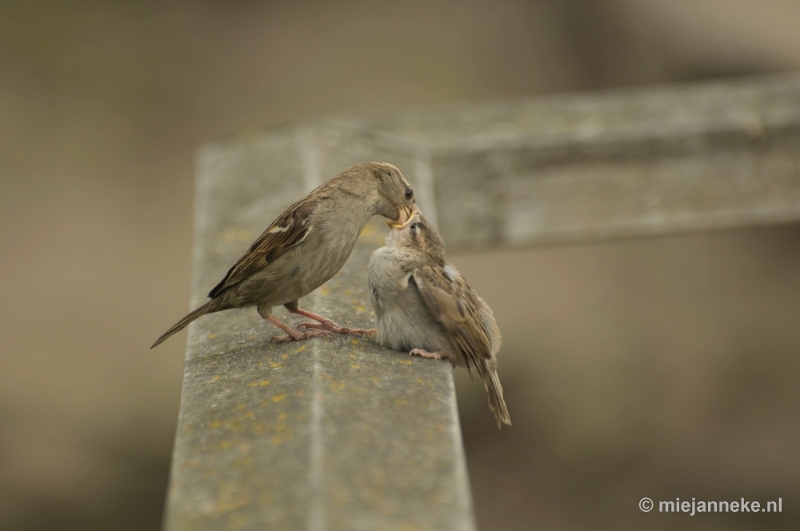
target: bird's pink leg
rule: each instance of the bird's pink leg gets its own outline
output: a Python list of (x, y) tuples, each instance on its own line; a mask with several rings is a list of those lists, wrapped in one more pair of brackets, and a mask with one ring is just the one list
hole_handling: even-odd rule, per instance
[(343, 334), (358, 335), (371, 335), (375, 333), (375, 329), (366, 330), (362, 329), (345, 327), (339, 325), (327, 318), (299, 308), (299, 307), (292, 307), (285, 305), (286, 309), (290, 312), (296, 314), (318, 321), (318, 323), (308, 323), (310, 322), (299, 323), (298, 327), (310, 328)]
[(325, 330), (312, 330), (301, 332), (290, 327), (272, 315), (270, 315), (266, 318), (275, 325), (282, 329), (288, 335), (284, 336), (275, 336), (271, 338), (271, 342), (281, 343), (291, 341), (301, 340), (324, 335), (333, 335)]
[(409, 352), (409, 355), (418, 355), (425, 358), (430, 359), (438, 360), (444, 358), (444, 352), (438, 351), (433, 352), (429, 352), (423, 349), (415, 348)]

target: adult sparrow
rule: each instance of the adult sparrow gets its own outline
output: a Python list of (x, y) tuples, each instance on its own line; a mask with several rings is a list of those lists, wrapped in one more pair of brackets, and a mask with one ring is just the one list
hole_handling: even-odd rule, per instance
[[(357, 164), (336, 175), (293, 204), (274, 221), (231, 268), (219, 284), (209, 292), (210, 300), (187, 315), (157, 339), (151, 349), (202, 315), (229, 309), (256, 306), (260, 316), (283, 330), (288, 335), (271, 339), (278, 342), (304, 339), (333, 332), (349, 334), (366, 334), (365, 330), (342, 327), (324, 317), (299, 308), (298, 300), (323, 284), (337, 273), (349, 257), (364, 226), (373, 215), (381, 215), (399, 226), (408, 220), (415, 202), (414, 191), (396, 166), (387, 163), (368, 162)], [(306, 328), (303, 332), (292, 328), (272, 315), (272, 307), (282, 304), (288, 311), (317, 321), (301, 323), (297, 328)]]
[(370, 259), (368, 273), (369, 286), (377, 323), (377, 340), (380, 345), (433, 359), (447, 359), (454, 365), (476, 370), (483, 382), (488, 395), (489, 407), (494, 412), (499, 428), (502, 422), (511, 425), (497, 371), (496, 355), (501, 345), (500, 333), (491, 309), (469, 286), (454, 267), (445, 263), (445, 244), (438, 233), (415, 204), (411, 216), (404, 224), (395, 224), (387, 239), (387, 244), (373, 253)]

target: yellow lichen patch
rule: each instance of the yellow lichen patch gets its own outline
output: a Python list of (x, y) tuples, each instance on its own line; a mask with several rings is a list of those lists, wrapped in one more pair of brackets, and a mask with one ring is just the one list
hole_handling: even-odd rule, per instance
[(259, 386), (265, 386), (270, 384), (270, 380), (262, 380), (259, 382)]
[(366, 312), (366, 307), (362, 305), (358, 305), (353, 309), (355, 309), (357, 313), (362, 313)]
[(252, 467), (253, 462), (253, 458), (250, 456), (245, 456), (240, 458), (233, 461), (232, 464), (235, 467), (242, 469), (248, 469)]
[(272, 362), (271, 364), (270, 362), (270, 368), (276, 369), (274, 368), (280, 368), (280, 364), (276, 362)]
[(223, 424), (226, 429), (232, 432), (239, 432), (241, 429), (241, 423), (239, 419), (228, 419), (224, 421), (223, 420)]
[[(326, 286), (328, 285), (324, 285), (319, 288), (319, 292), (321, 296), (326, 296), (328, 295), (330, 291), (330, 287)], [(306, 347), (301, 347), (304, 348)]]
[(340, 392), (342, 390), (347, 386), (344, 382), (331, 382), (330, 386), (332, 391), (336, 393)]
[(368, 225), (365, 225), (360, 235), (360, 237), (368, 237), (372, 236), (377, 232), (374, 226), (370, 224), (366, 224)]
[(408, 405), (408, 401), (403, 399), (396, 399), (395, 402), (396, 404), (401, 405)]
[(250, 419), (254, 417), (254, 413), (251, 411), (245, 411), (242, 416), (246, 419)]
[[(359, 344), (359, 340), (357, 339), (352, 339), (350, 340), (353, 345), (355, 345)], [(352, 353), (351, 356), (352, 357), (353, 357)]]
[(398, 362), (399, 364), (410, 365), (413, 363), (411, 360), (402, 360)]
[(351, 364), (350, 367), (353, 369), (360, 369), (360, 365), (355, 364)]
[(246, 387), (255, 387), (259, 385), (259, 382), (255, 381), (254, 381), (246, 384)]
[(261, 493), (259, 501), (259, 505), (262, 507), (268, 507), (272, 505), (273, 503), (273, 497), (268, 493)]
[(237, 410), (240, 411), (244, 410), (246, 407), (246, 405), (244, 404), (238, 404), (236, 407)]
[(306, 349), (306, 345), (303, 345), (296, 349), (295, 353), (299, 353), (305, 350)]
[(250, 231), (243, 229), (228, 229), (223, 233), (222, 238), (226, 243), (232, 243), (251, 240), (252, 238)]
[(257, 424), (254, 424), (252, 427), (253, 432), (257, 434), (265, 433), (265, 432), (269, 431), (269, 426), (265, 424), (259, 424), (261, 423)]
[(282, 356), (281, 354), (281, 359), (288, 359), (289, 355), (290, 354), (283, 354)]
[(212, 381), (218, 381), (221, 377), (221, 375), (217, 375), (212, 378)]
[(287, 413), (283, 412), (281, 412), (277, 417), (279, 421), (285, 421), (287, 417)]
[(221, 449), (226, 449), (230, 448), (234, 445), (234, 441), (230, 440), (223, 440), (221, 441), (220, 441), (219, 445)]
[[(244, 506), (248, 504), (252, 501), (251, 497), (247, 494), (239, 494), (236, 487), (223, 484), (219, 490), (218, 498), (214, 506), (214, 511), (219, 514), (228, 513), (236, 509)], [(237, 529), (232, 524), (239, 519), (229, 518), (228, 529)]]
[[(228, 522), (228, 529), (235, 531), (244, 527), (248, 521), (245, 517), (238, 513), (234, 513), (229, 515)], [(404, 529), (400, 531), (405, 531)]]
[(273, 403), (277, 403), (283, 401), (286, 397), (288, 395), (284, 394), (280, 394), (272, 397), (272, 401)]
[(218, 335), (215, 333), (211, 333), (207, 335), (207, 339), (212, 339), (216, 337)]
[(218, 419), (216, 419), (208, 424), (211, 429), (215, 429), (219, 427), (221, 423), (220, 422)]

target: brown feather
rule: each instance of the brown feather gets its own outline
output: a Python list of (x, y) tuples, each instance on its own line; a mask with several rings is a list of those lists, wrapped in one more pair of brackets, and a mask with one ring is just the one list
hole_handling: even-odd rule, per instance
[[(330, 279), (343, 265), (352, 251), (358, 237), (370, 217), (380, 215), (394, 222), (406, 222), (414, 204), (413, 190), (397, 168), (388, 163), (366, 162), (351, 166), (311, 191), (306, 197), (293, 204), (274, 221), (227, 272), (224, 278), (209, 293), (210, 301), (185, 317), (157, 340), (156, 345), (203, 314), (230, 309), (256, 306), (261, 317), (273, 321), (270, 310), (277, 305), (292, 305), (286, 309), (299, 311), (298, 300)], [(349, 333), (362, 333), (354, 329), (346, 329), (323, 317), (312, 317), (335, 332), (345, 330)], [(310, 336), (295, 331), (293, 340)]]
[(158, 345), (176, 333), (180, 331), (193, 321), (199, 317), (215, 310), (213, 308), (215, 301), (211, 300), (194, 310), (185, 316), (177, 323), (164, 333), (151, 345), (151, 349)]
[(317, 204), (306, 197), (293, 205), (274, 221), (251, 246), (245, 254), (233, 265), (220, 283), (211, 290), (208, 297), (215, 298), (226, 289), (237, 284), (263, 268), (290, 249), (303, 241), (312, 229), (308, 222), (310, 216)]
[(442, 268), (431, 266), (416, 268), (412, 275), (427, 308), (436, 321), (443, 325), (458, 348), (458, 354), (469, 369), (475, 368), (481, 373), (483, 369), (481, 360), (492, 357), (488, 336), (479, 317), (476, 306), (469, 296), (470, 288), (459, 278), (460, 282), (455, 282), (446, 276)]
[(491, 309), (469, 286), (455, 269), (445, 264), (445, 242), (416, 206), (408, 222), (393, 229), (386, 246), (374, 252), (369, 264), (369, 282), (377, 323), (377, 339), (381, 345), (393, 348), (412, 348), (411, 352), (422, 350), (428, 355), (438, 355), (456, 365), (477, 371), (486, 388), (490, 408), (496, 417), (499, 428), (502, 423), (511, 424), (497, 372), (496, 355), (501, 345), (501, 338)]
[(485, 305), (459, 274), (452, 277), (442, 268), (435, 266), (423, 266), (414, 270), (412, 276), (422, 299), (431, 316), (444, 327), (457, 351), (453, 353), (466, 365), (467, 370), (475, 369), (483, 382), (488, 395), (490, 408), (495, 415), (499, 426), (503, 422), (510, 425), (510, 418), (503, 396), (489, 334), (480, 315), (480, 307)]

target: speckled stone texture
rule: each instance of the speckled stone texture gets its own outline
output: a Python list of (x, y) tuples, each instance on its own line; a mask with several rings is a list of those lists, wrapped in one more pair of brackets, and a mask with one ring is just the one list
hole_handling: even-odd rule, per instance
[[(198, 155), (193, 308), (277, 214), (316, 185), (355, 162), (373, 160), (396, 163), (416, 189), (419, 204), (452, 249), (501, 248), (575, 242), (794, 221), (800, 219), (800, 75), (790, 74), (737, 80), (541, 98), (535, 100), (334, 117), (293, 124), (207, 146)], [(205, 316), (190, 326), (181, 408), (166, 519), (168, 531), (191, 529), (425, 530), (475, 529), (450, 365), (379, 348), (370, 340), (341, 337), (278, 345), (267, 342), (275, 330), (250, 309)], [(302, 306), (350, 326), (373, 327), (366, 287), (366, 266), (370, 251), (381, 244), (387, 229), (375, 220), (365, 231), (349, 262), (331, 282), (300, 301)]]
[[(372, 340), (341, 336), (277, 345), (268, 340), (279, 331), (249, 308), (205, 316), (190, 326), (184, 381), (168, 502), (166, 529), (311, 529), (371, 530), (380, 529), (475, 529), (450, 364), (380, 348)], [(271, 131), (257, 137), (232, 140), (203, 149), (198, 158), (193, 304), (200, 304), (209, 290), (274, 217), (320, 182), (353, 162), (378, 158), (377, 154), (324, 149), (330, 142), (324, 127), (301, 125)], [(366, 227), (353, 254), (341, 272), (321, 288), (301, 300), (302, 306), (345, 324), (368, 328), (374, 326), (367, 290), (366, 270), (370, 252), (382, 244), (388, 230), (377, 218)], [(287, 316), (291, 324), (302, 320)]]

